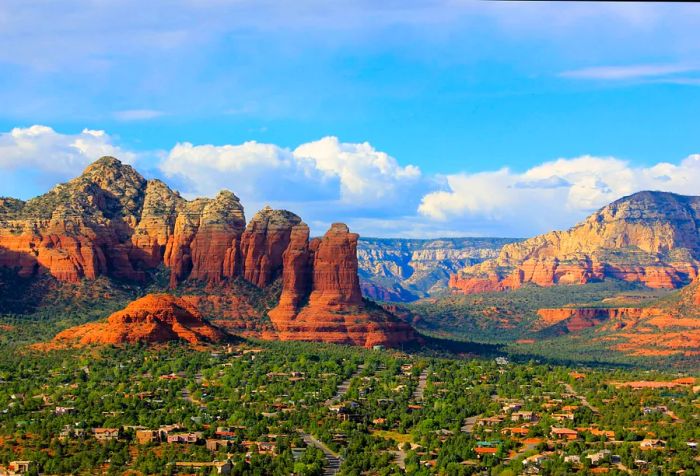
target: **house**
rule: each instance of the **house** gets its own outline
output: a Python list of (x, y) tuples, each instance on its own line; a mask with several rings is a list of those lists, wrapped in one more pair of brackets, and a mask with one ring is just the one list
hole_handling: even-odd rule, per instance
[(605, 449), (589, 455), (585, 456), (585, 458), (589, 459), (592, 465), (597, 465), (601, 463), (607, 457), (611, 455), (611, 451), (606, 449)]
[(181, 429), (181, 426), (177, 424), (172, 424), (170, 425), (166, 425), (159, 427), (158, 431), (159, 435), (160, 440), (166, 440), (169, 433), (176, 431)]
[(209, 451), (216, 452), (222, 449), (229, 450), (233, 445), (233, 441), (226, 439), (207, 439), (205, 443), (206, 447)]
[(516, 427), (512, 427), (514, 428), (506, 428), (501, 431), (501, 433), (505, 435), (509, 434), (513, 436), (526, 436), (530, 433), (528, 428)]
[(530, 411), (519, 411), (511, 413), (511, 421), (526, 421), (531, 422), (537, 420), (537, 417), (534, 412)]
[(174, 433), (168, 434), (167, 439), (167, 443), (176, 444), (196, 444), (201, 440), (202, 436), (202, 432), (192, 432), (188, 433)]
[(99, 441), (106, 441), (117, 440), (119, 437), (119, 429), (113, 428), (94, 428), (93, 431), (95, 439)]
[(577, 439), (578, 435), (577, 431), (572, 429), (552, 427), (551, 430), (551, 435), (553, 439), (560, 440), (573, 440)]
[(543, 462), (547, 460), (549, 458), (545, 455), (541, 454), (537, 454), (524, 459), (523, 462), (522, 462), (524, 466), (540, 466)]
[(498, 452), (498, 448), (494, 447), (478, 447), (474, 449), (475, 453), (477, 454), (480, 459), (481, 456), (488, 455), (494, 455)]
[(28, 473), (32, 468), (35, 462), (31, 461), (13, 461), (8, 464), (6, 475), (11, 476), (20, 475)]
[(597, 428), (587, 428), (583, 427), (581, 428), (575, 428), (580, 432), (590, 432), (594, 436), (604, 436), (608, 440), (615, 440), (615, 432), (611, 430), (601, 430)]
[(552, 418), (557, 421), (561, 422), (566, 420), (570, 421), (574, 421), (574, 417), (575, 418), (573, 413), (554, 413), (556, 414), (552, 414)]
[(645, 450), (661, 449), (665, 448), (666, 444), (665, 440), (655, 439), (645, 439), (640, 442), (640, 449)]
[(159, 439), (159, 435), (158, 431), (154, 430), (144, 429), (140, 429), (135, 432), (135, 436), (136, 440), (139, 445), (144, 445), (152, 443)]
[(568, 455), (564, 457), (564, 462), (567, 463), (574, 465), (580, 465), (581, 463), (581, 459), (579, 455)]
[(490, 426), (488, 427), (495, 426), (500, 424), (505, 420), (501, 417), (486, 417), (488, 418), (483, 418), (477, 421), (477, 425), (482, 426)]
[(74, 407), (67, 407), (57, 406), (53, 412), (57, 415), (63, 415), (75, 413), (75, 411), (76, 411)]

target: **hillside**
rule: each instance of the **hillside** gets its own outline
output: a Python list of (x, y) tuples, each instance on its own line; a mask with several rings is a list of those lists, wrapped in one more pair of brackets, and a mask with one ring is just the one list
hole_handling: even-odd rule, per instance
[(488, 259), (495, 258), (502, 247), (517, 240), (505, 238), (468, 238), (406, 239), (360, 238), (358, 245), (358, 255), (361, 284), (364, 295), (373, 299), (398, 302), (408, 302), (442, 293), (447, 290), (450, 275), (467, 266), (476, 264)]
[(450, 278), (450, 287), (457, 291), (467, 293), (516, 289), (526, 283), (548, 286), (559, 284), (581, 284), (613, 278), (631, 282), (638, 282), (650, 288), (677, 288), (687, 284), (696, 277), (700, 255), (700, 197), (678, 195), (670, 193), (644, 191), (622, 198), (602, 208), (577, 225), (566, 231), (555, 231), (504, 246), (497, 257), (463, 269)]

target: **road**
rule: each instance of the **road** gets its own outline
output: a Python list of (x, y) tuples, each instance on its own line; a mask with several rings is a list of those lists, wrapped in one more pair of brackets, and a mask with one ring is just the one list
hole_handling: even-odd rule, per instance
[(578, 394), (570, 384), (566, 383), (564, 386), (567, 392), (577, 397), (584, 406), (588, 408), (594, 413), (598, 414), (599, 412), (598, 408), (591, 405), (584, 396)]
[(416, 389), (413, 394), (413, 400), (418, 401), (422, 401), (424, 396), (424, 392), (427, 384), (428, 373), (428, 369), (426, 367), (421, 373), (419, 377), (418, 385)]
[(361, 364), (353, 374), (339, 385), (336, 394), (332, 398), (327, 400), (325, 403), (326, 407), (334, 404), (340, 402), (349, 389), (350, 386), (353, 379), (359, 375), (366, 367), (366, 364)]
[(482, 415), (477, 415), (465, 419), (464, 425), (461, 427), (461, 431), (468, 434), (471, 434), (475, 425), (477, 421), (481, 416)]
[(330, 449), (322, 442), (313, 436), (300, 430), (302, 437), (307, 446), (313, 446), (319, 449), (324, 453), (326, 461), (323, 474), (325, 476), (334, 476), (339, 472), (342, 461), (342, 457)]

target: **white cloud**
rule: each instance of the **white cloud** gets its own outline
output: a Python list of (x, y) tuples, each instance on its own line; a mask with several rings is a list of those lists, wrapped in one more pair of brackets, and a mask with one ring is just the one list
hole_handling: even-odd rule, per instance
[(417, 180), (421, 174), (419, 168), (413, 165), (401, 167), (395, 159), (384, 152), (378, 151), (367, 142), (361, 143), (340, 143), (337, 137), (326, 137), (317, 141), (303, 144), (296, 148), (293, 153), (294, 157), (300, 161), (311, 160), (317, 168), (327, 176), (336, 177), (340, 180), (342, 200), (355, 202), (370, 203), (379, 200), (395, 198), (398, 190), (403, 187), (405, 183)]
[(150, 109), (133, 109), (129, 110), (115, 111), (114, 116), (117, 120), (124, 121), (137, 121), (154, 119), (165, 115), (165, 113), (161, 111)]
[(166, 176), (185, 181), (191, 194), (210, 195), (222, 188), (229, 188), (247, 199), (259, 201), (272, 200), (299, 201), (332, 200), (342, 204), (380, 208), (400, 197), (400, 193), (420, 179), (420, 169), (411, 165), (402, 168), (393, 157), (376, 149), (368, 143), (342, 143), (335, 137), (326, 137), (319, 140), (303, 144), (292, 150), (274, 145), (252, 141), (237, 145), (194, 145), (190, 143), (177, 144), (159, 166)]
[(136, 160), (137, 154), (125, 150), (114, 144), (113, 139), (103, 131), (86, 129), (77, 134), (66, 134), (58, 133), (50, 127), (39, 125), (23, 128), (17, 127), (8, 132), (0, 132), (0, 170), (10, 171), (19, 169), (30, 170), (35, 173), (50, 175), (58, 180), (64, 180), (72, 177), (79, 173), (85, 166), (98, 158), (105, 155), (117, 156), (124, 162), (132, 163)]
[(445, 177), (445, 189), (424, 195), (418, 210), (421, 215), (436, 221), (467, 221), (480, 224), (480, 228), (486, 232), (525, 236), (557, 228), (566, 228), (574, 224), (592, 211), (623, 196), (642, 190), (660, 190), (692, 195), (698, 195), (697, 184), (700, 180), (700, 155), (691, 155), (677, 164), (664, 162), (648, 167), (635, 167), (625, 161), (611, 157), (584, 156), (571, 159), (560, 159), (535, 166), (522, 173), (515, 172), (506, 168), (496, 171), (471, 174), (456, 174)]
[(562, 72), (560, 76), (574, 79), (597, 80), (623, 80), (644, 79), (663, 78), (683, 73), (697, 72), (700, 68), (696, 65), (682, 64), (640, 64), (636, 65), (614, 66), (604, 66), (584, 68)]

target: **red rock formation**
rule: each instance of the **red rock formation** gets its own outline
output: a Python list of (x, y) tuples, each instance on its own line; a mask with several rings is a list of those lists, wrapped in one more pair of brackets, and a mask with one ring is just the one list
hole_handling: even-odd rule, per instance
[[(233, 327), (243, 327), (271, 337), (270, 329), (263, 325), (245, 325), (242, 320), (262, 317), (259, 302), (254, 306), (246, 299), (238, 299), (219, 287), (223, 283), (233, 289), (241, 276), (268, 294), (272, 283), (283, 276), (282, 296), (274, 312), (276, 328), (284, 339), (320, 340), (366, 345), (395, 345), (415, 338), (412, 328), (380, 308), (370, 307), (363, 302), (358, 279), (357, 245), (358, 235), (350, 233), (346, 225), (335, 223), (322, 239), (309, 240), (309, 228), (293, 213), (267, 207), (256, 214), (246, 228), (243, 209), (238, 198), (231, 192), (221, 192), (213, 199), (204, 198), (187, 201), (157, 180), (147, 181), (131, 168), (110, 157), (104, 157), (89, 166), (81, 176), (27, 202), (9, 199), (0, 199), (0, 265), (16, 268), (22, 277), (46, 271), (61, 281), (73, 282), (105, 276), (136, 281), (144, 280), (147, 271), (163, 265), (170, 269), (170, 286), (182, 289), (204, 283), (209, 291), (222, 299), (190, 297), (190, 301)], [(147, 325), (115, 331), (101, 325), (86, 326), (66, 333), (60, 338), (77, 337), (86, 343), (92, 342), (90, 334), (98, 329), (103, 335), (96, 339), (106, 341), (171, 338), (173, 332), (168, 323), (148, 318)], [(111, 324), (128, 324), (114, 315)]]
[(553, 309), (541, 309), (537, 311), (539, 319), (535, 327), (541, 329), (557, 325), (560, 330), (567, 332), (576, 332), (590, 327), (594, 327), (603, 323), (614, 321), (617, 327), (621, 328), (638, 320), (643, 317), (650, 315), (651, 309), (635, 308), (555, 308)]
[(533, 330), (558, 334), (570, 332), (574, 333), (590, 328), (601, 337), (594, 337), (593, 341), (604, 342), (613, 349), (628, 354), (640, 356), (666, 356), (679, 354), (687, 356), (700, 356), (700, 277), (688, 286), (645, 307), (587, 308), (540, 309)]
[[(319, 341), (370, 347), (375, 345), (394, 346), (416, 341), (416, 335), (411, 327), (379, 307), (371, 307), (362, 300), (357, 272), (357, 235), (349, 232), (347, 226), (335, 223), (321, 240), (314, 240), (307, 245), (308, 230), (304, 225), (295, 227), (292, 240), (284, 258), (283, 289), (279, 305), (268, 313), (281, 340)], [(312, 259), (313, 283), (310, 295), (298, 276), (307, 272)]]
[(247, 280), (261, 288), (270, 284), (282, 274), (283, 254), (289, 244), (293, 226), (301, 224), (301, 218), (290, 212), (282, 210), (273, 210), (268, 206), (257, 213), (247, 226), (241, 240), (241, 252), (244, 257), (244, 276)]
[(497, 258), (466, 268), (451, 278), (450, 284), (453, 289), (466, 293), (515, 289), (526, 283), (548, 286), (559, 284), (579, 284), (611, 278), (640, 283), (652, 288), (676, 288), (686, 284), (697, 276), (700, 257), (700, 197), (689, 197), (659, 192), (641, 192), (616, 201), (598, 211), (582, 222), (567, 231), (555, 231), (520, 242), (505, 245)]
[(184, 300), (165, 294), (151, 294), (130, 303), (126, 308), (111, 315), (106, 322), (91, 323), (65, 330), (54, 338), (54, 344), (61, 344), (81, 346), (93, 344), (102, 345), (108, 344), (117, 345), (141, 342), (150, 343), (162, 343), (181, 340), (193, 344), (224, 341), (226, 336), (223, 332), (204, 321), (196, 308)]

